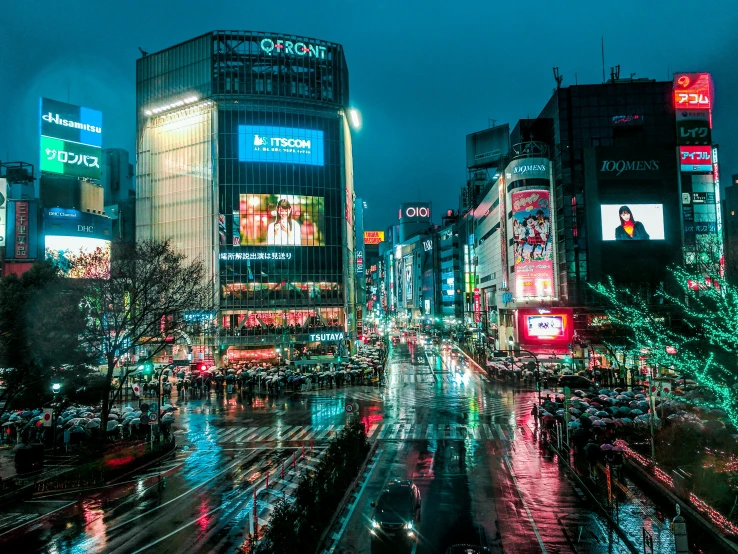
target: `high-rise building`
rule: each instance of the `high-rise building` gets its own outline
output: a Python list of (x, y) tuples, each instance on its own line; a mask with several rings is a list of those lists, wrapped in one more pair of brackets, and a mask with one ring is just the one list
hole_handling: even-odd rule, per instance
[[(481, 327), (487, 319), (486, 331), (499, 348), (519, 347), (540, 352), (572, 355), (597, 366), (599, 357), (591, 346), (600, 340), (607, 323), (602, 303), (589, 285), (609, 278), (635, 289), (652, 291), (668, 282), (668, 266), (677, 263), (695, 264), (712, 245), (720, 243), (720, 206), (717, 149), (711, 142), (712, 83), (708, 73), (676, 74), (673, 83), (643, 79), (619, 79), (616, 74), (608, 83), (557, 88), (537, 119), (520, 120), (510, 132), (509, 152), (505, 152), (506, 141), (475, 133), (471, 148), (467, 137), (467, 167), (477, 175), (482, 162), (490, 180), (475, 190), (476, 195), (467, 214), (465, 256), (466, 323)], [(484, 160), (498, 158), (498, 164)]]
[[(220, 333), (219, 352), (231, 362), (274, 357), (279, 346), (295, 345), (297, 350), (342, 350), (355, 338), (354, 233), (354, 195), (347, 67), (342, 46), (318, 39), (247, 31), (214, 31), (137, 60), (137, 195), (136, 226), (138, 238), (172, 239), (175, 246), (192, 259), (201, 259), (216, 287), (214, 294)], [(205, 350), (203, 356), (218, 354)]]

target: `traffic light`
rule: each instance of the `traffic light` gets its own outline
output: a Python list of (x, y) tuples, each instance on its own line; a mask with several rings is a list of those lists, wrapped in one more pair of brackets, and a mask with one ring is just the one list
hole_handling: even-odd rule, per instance
[(143, 371), (142, 372), (144, 376), (151, 376), (153, 373), (153, 363), (149, 361), (150, 362), (146, 362), (142, 365), (138, 368)]

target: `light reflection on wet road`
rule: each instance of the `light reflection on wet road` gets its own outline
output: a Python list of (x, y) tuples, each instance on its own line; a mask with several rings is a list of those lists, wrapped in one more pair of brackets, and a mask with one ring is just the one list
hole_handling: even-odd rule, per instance
[[(346, 402), (359, 402), (361, 419), (383, 451), (380, 462), (348, 526), (337, 552), (371, 552), (367, 527), (370, 505), (388, 478), (398, 476), (414, 479), (422, 491), (423, 509), (418, 552), (443, 552), (452, 543), (478, 541), (481, 535), (496, 551), (517, 552), (621, 552), (603, 519), (595, 515), (555, 460), (541, 451), (528, 420), (533, 394), (490, 383), (472, 372), (459, 357), (429, 355), (409, 344), (393, 349), (386, 387), (349, 387), (258, 398), (250, 404), (236, 395), (198, 400), (173, 400), (181, 408), (177, 416), (177, 457), (129, 482), (78, 496), (59, 494), (14, 508), (0, 520), (0, 551), (71, 553), (114, 552), (231, 552), (245, 540), (253, 507), (253, 490), (262, 486), (267, 472), (288, 493), (290, 487), (277, 479), (282, 467), (312, 463), (322, 447), (347, 421)], [(262, 492), (256, 504), (260, 518), (265, 518), (277, 495)], [(8, 533), (13, 521), (21, 522), (54, 510), (59, 510), (27, 527)], [(159, 471), (167, 474), (167, 488), (161, 491), (156, 483)], [(301, 461), (303, 446), (308, 453)]]

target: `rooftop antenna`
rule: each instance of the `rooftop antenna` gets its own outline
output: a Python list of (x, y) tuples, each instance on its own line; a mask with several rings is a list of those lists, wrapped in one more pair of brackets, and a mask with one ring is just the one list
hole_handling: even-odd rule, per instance
[(142, 55), (142, 57), (144, 57), (148, 56), (148, 52), (144, 51), (140, 46), (138, 48)]
[(563, 76), (559, 74), (559, 68), (554, 66), (553, 71), (554, 78), (557, 84), (557, 90), (561, 88), (561, 84), (563, 81)]
[(492, 127), (496, 126), (496, 119), (488, 117), (488, 128), (492, 128)]
[(604, 43), (604, 36), (602, 36), (601, 39), (601, 47), (602, 67), (602, 78), (604, 84), (605, 82), (605, 64)]

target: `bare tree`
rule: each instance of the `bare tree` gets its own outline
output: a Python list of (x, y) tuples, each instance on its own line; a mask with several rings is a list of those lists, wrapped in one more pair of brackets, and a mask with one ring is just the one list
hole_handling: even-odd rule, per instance
[(114, 371), (123, 357), (139, 346), (146, 346), (147, 354), (141, 362), (149, 361), (162, 352), (166, 345), (165, 340), (185, 327), (184, 312), (191, 310), (211, 310), (213, 305), (213, 283), (207, 281), (203, 263), (199, 260), (188, 261), (184, 254), (175, 250), (170, 241), (144, 241), (131, 245), (116, 246), (111, 262), (106, 251), (99, 249), (91, 254), (84, 254), (73, 260), (73, 265), (84, 269), (86, 279), (78, 281), (84, 289), (87, 324), (82, 338), (90, 351), (106, 361), (107, 369), (103, 390), (102, 429), (106, 429), (111, 405), (119, 394), (127, 376), (135, 370), (135, 366), (121, 367), (122, 377), (117, 385), (113, 384)]

